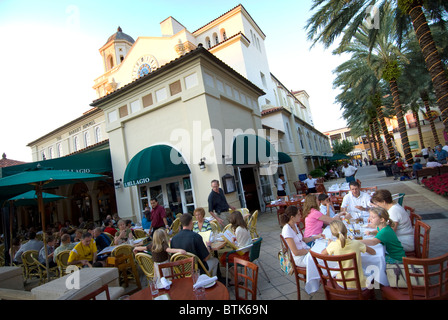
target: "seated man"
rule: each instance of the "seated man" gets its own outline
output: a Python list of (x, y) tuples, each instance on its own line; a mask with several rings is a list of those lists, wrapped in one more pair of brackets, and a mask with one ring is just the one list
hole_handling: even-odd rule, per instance
[[(54, 236), (50, 235), (52, 236), (48, 236), (47, 241), (47, 255), (50, 269), (56, 266), (56, 264), (53, 260), (56, 240)], [(38, 258), (39, 262), (45, 266), (46, 264), (45, 250), (45, 246), (44, 246), (40, 249)]]
[(43, 241), (37, 240), (36, 237), (36, 233), (34, 232), (30, 232), (29, 235), (29, 241), (22, 245), (18, 251), (16, 253), (13, 261), (18, 264), (22, 264), (22, 253), (29, 250), (33, 250), (40, 251), (40, 250), (44, 245)]
[(89, 232), (85, 232), (82, 236), (81, 240), (72, 250), (68, 259), (68, 265), (75, 265), (81, 268), (84, 267), (100, 267), (104, 265), (100, 262), (97, 262), (97, 248), (92, 236)]
[(341, 212), (347, 212), (352, 218), (357, 218), (362, 216), (362, 211), (368, 211), (371, 198), (369, 194), (364, 192), (360, 191), (360, 185), (355, 181), (349, 182), (350, 192), (344, 196), (341, 206)]
[(206, 247), (202, 238), (198, 233), (193, 232), (193, 219), (191, 214), (186, 213), (180, 217), (180, 221), (182, 226), (182, 230), (171, 239), (171, 248), (176, 249), (182, 249), (190, 253), (194, 254), (201, 260), (212, 276), (216, 276), (219, 260), (210, 254), (211, 247), (211, 243), (209, 241)]
[(56, 258), (59, 253), (63, 251), (70, 250), (71, 250), (74, 248), (75, 244), (71, 242), (71, 238), (69, 234), (63, 234), (61, 238), (61, 244), (55, 249), (53, 257), (53, 261), (56, 262)]

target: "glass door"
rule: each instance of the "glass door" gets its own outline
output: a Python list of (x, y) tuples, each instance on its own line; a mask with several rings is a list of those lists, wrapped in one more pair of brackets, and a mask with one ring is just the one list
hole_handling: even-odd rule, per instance
[(245, 199), (245, 195), (242, 183), (240, 168), (238, 167), (236, 167), (235, 169), (234, 167), (235, 185), (236, 183), (238, 197), (240, 201), (241, 205), (241, 208), (247, 208)]

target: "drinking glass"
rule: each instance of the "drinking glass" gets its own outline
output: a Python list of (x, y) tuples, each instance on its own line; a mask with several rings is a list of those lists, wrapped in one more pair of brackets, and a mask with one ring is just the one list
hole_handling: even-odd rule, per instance
[(158, 295), (159, 292), (157, 283), (159, 278), (155, 277), (153, 279), (149, 281), (151, 292), (151, 293), (153, 297)]

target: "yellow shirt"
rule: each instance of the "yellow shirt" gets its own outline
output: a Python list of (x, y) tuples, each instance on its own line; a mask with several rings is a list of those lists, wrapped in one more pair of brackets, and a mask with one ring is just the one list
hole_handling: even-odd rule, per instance
[[(86, 260), (90, 262), (94, 261), (93, 260), (94, 253), (96, 253), (97, 249), (95, 241), (92, 239), (89, 246), (85, 246), (80, 242), (72, 249), (68, 259), (68, 263), (75, 261), (82, 260)], [(80, 263), (78, 266), (82, 266)]]
[[(326, 249), (329, 255), (342, 255), (351, 253), (355, 252), (356, 256), (360, 281), (361, 288), (367, 287), (366, 283), (366, 279), (362, 268), (361, 257), (361, 253), (366, 253), (366, 245), (356, 240), (346, 239), (346, 243), (344, 248), (341, 247), (341, 243), (339, 239), (331, 242)], [(346, 271), (345, 274), (345, 278), (354, 278), (354, 271)], [(349, 281), (351, 282), (347, 282), (347, 287), (352, 288), (356, 288), (356, 285), (354, 281)], [(342, 264), (344, 268), (351, 267), (352, 265), (351, 261), (346, 261)], [(337, 274), (337, 278), (341, 278), (341, 274)], [(337, 283), (341, 285), (343, 283)]]

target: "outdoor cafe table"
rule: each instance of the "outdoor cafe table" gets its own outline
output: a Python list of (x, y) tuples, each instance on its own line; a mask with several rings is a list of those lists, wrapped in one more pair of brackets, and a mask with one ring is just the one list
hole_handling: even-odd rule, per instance
[[(195, 300), (196, 297), (193, 291), (193, 281), (191, 277), (183, 277), (185, 278), (171, 279), (172, 283), (169, 290), (159, 289), (158, 297), (159, 296), (164, 294), (168, 294), (171, 300)], [(208, 288), (205, 288), (205, 300), (229, 300), (230, 298), (228, 290), (225, 285), (218, 281), (214, 285)], [(141, 290), (130, 296), (128, 300), (153, 300), (150, 287)]]
[[(361, 253), (362, 268), (367, 278), (374, 279), (375, 283), (379, 283), (386, 286), (390, 286), (386, 274), (385, 249), (382, 244), (378, 244), (372, 247), (376, 253), (374, 256), (367, 253)], [(309, 252), (305, 258), (307, 273), (307, 278), (305, 286), (305, 291), (309, 294), (315, 292), (319, 289), (320, 277), (316, 266)], [(319, 239), (311, 249), (313, 252), (321, 253), (324, 248), (326, 248), (328, 241)], [(329, 225), (324, 229), (323, 233), (328, 240), (332, 237)], [(361, 227), (361, 232), (364, 238), (365, 239), (373, 236), (366, 236), (364, 232), (371, 229)]]

